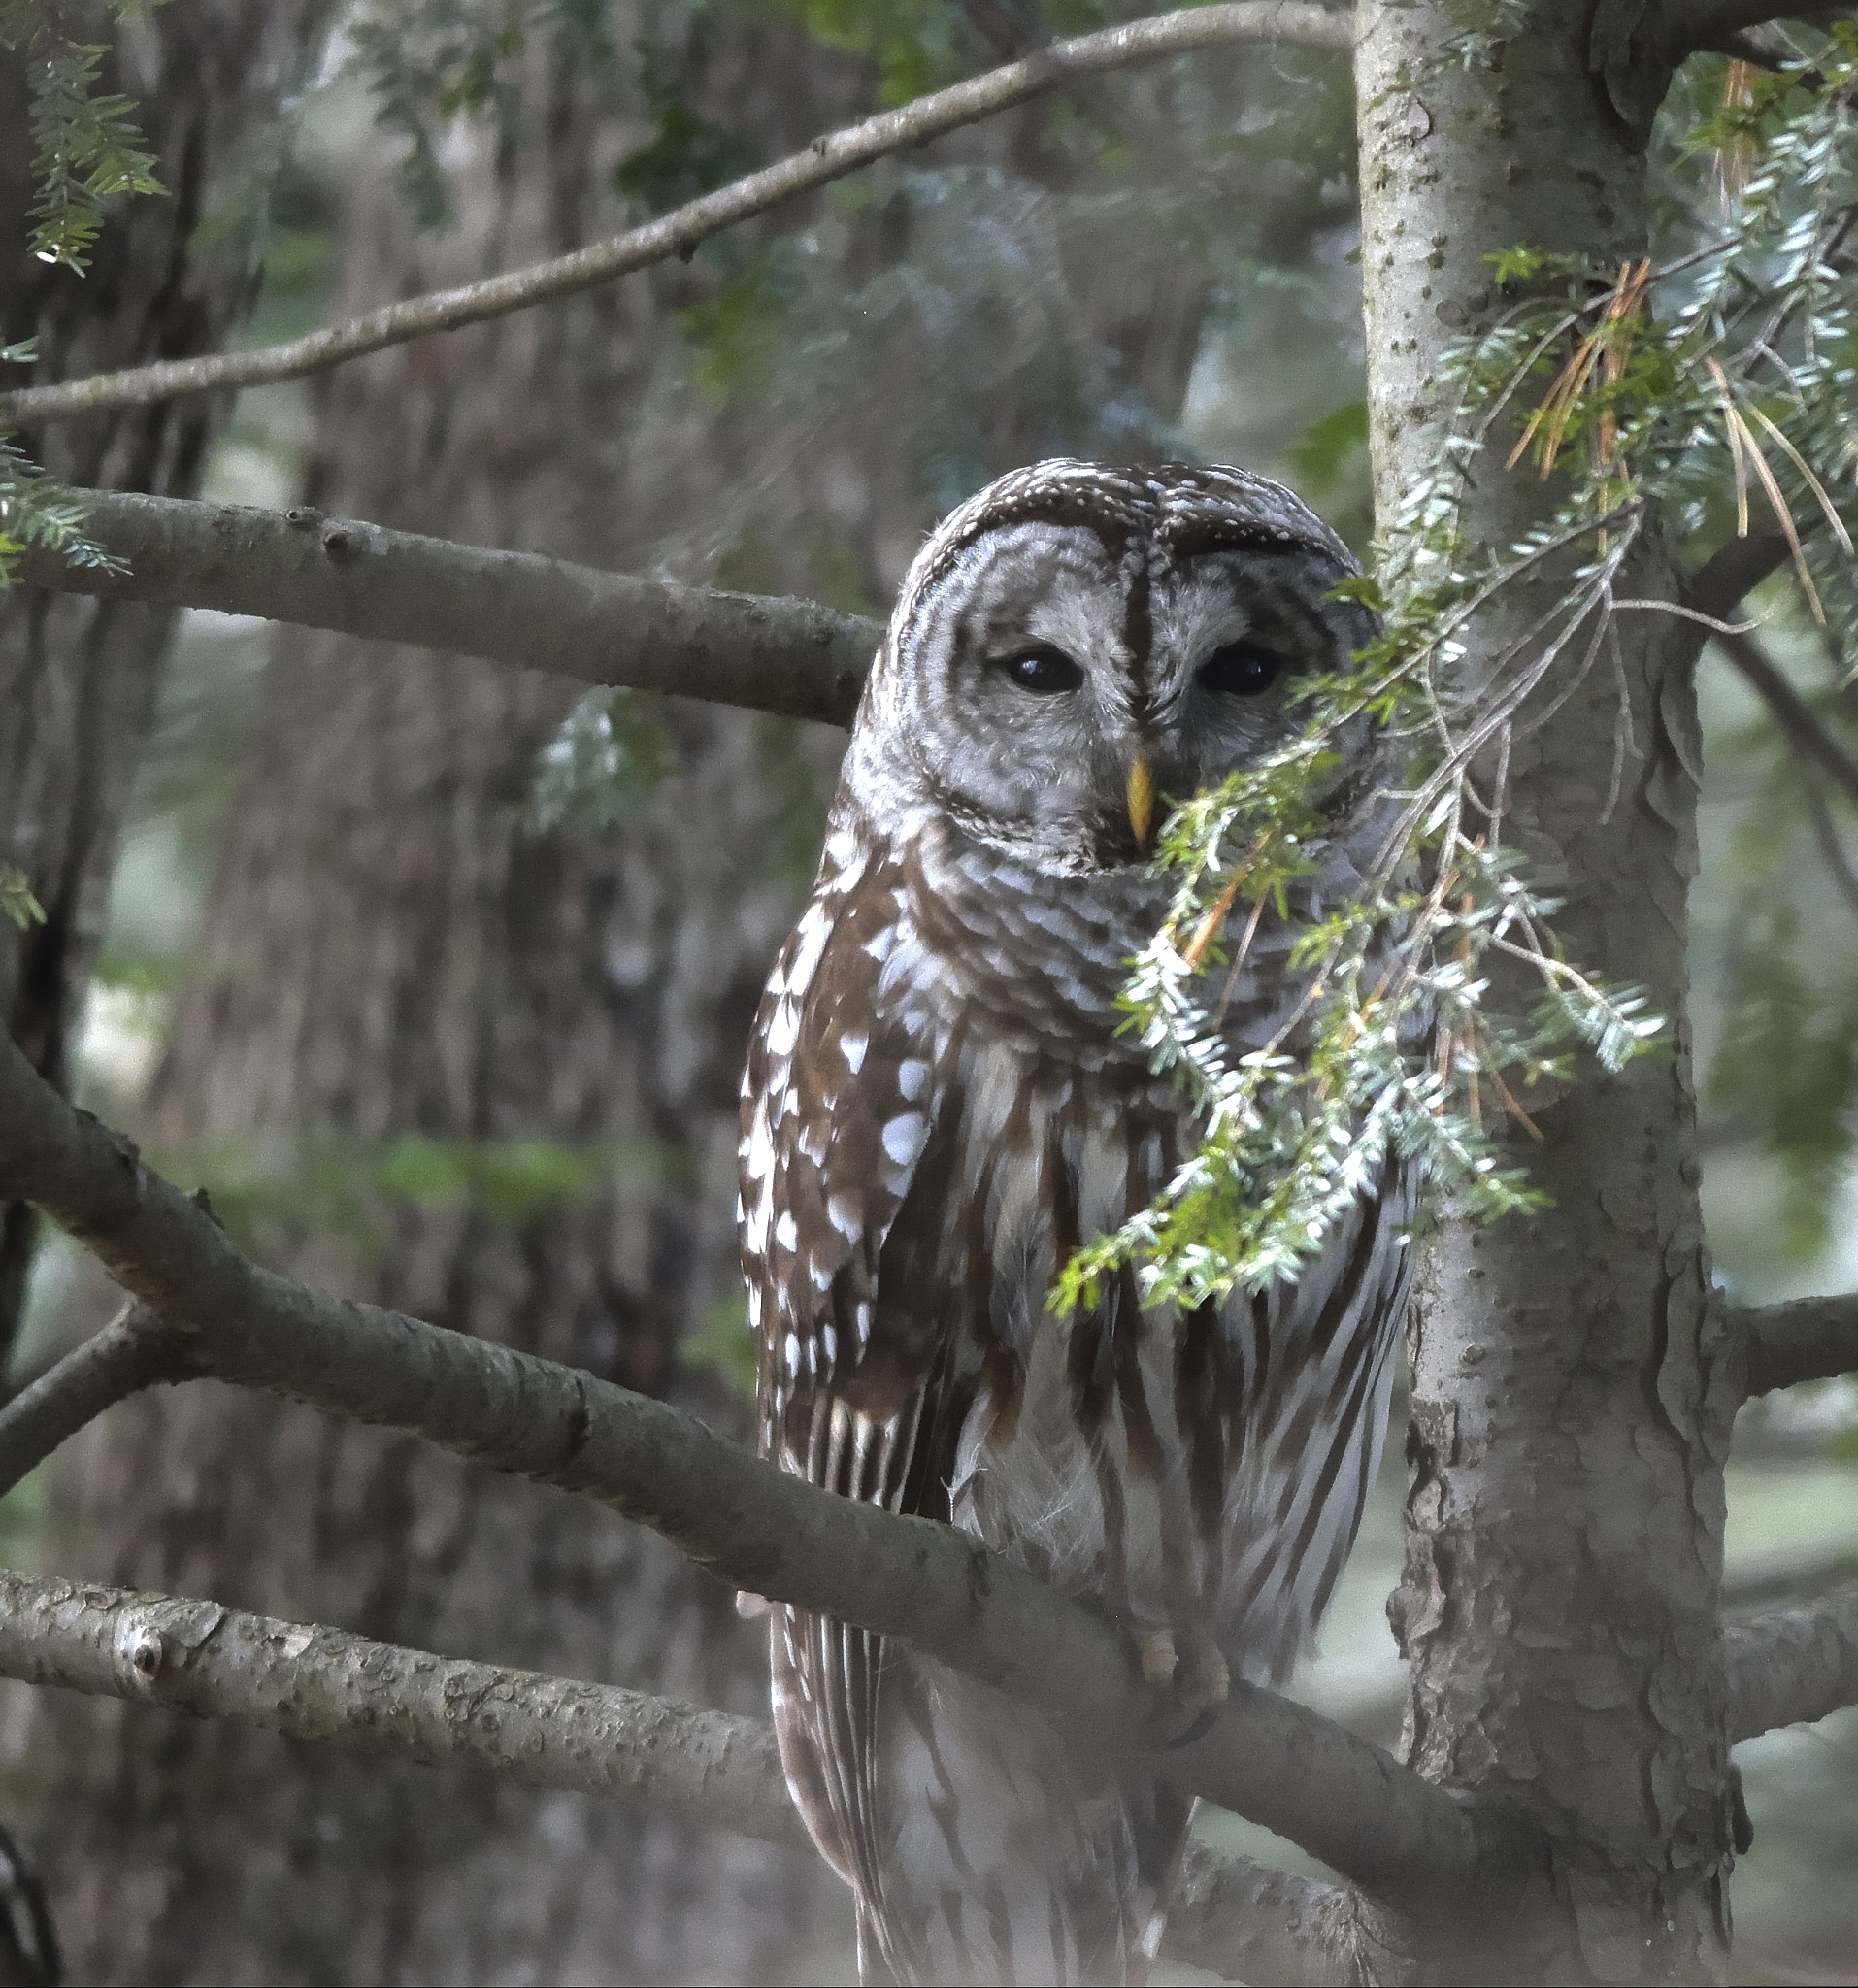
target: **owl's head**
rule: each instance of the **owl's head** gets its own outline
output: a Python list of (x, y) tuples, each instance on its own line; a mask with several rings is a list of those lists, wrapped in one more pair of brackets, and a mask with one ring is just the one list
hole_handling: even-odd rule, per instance
[(1289, 695), (1300, 676), (1342, 668), (1375, 629), (1367, 610), (1328, 594), (1356, 566), (1341, 540), (1287, 489), (1239, 469), (1172, 464), (1124, 468), (1053, 459), (993, 482), (943, 522), (911, 567), (854, 727), (851, 779), (899, 832), (938, 815), (984, 845), (1052, 875), (1120, 868), (1142, 860), (1169, 801), (1209, 786), (1295, 732), (1302, 719)]

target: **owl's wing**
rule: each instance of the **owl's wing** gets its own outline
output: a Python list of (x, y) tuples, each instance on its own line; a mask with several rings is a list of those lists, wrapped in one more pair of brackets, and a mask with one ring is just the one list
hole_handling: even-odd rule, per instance
[[(898, 1510), (947, 1516), (948, 1449), (958, 1420), (948, 1316), (935, 1256), (946, 1156), (934, 1133), (956, 1045), (938, 1041), (922, 1005), (909, 999), (908, 933), (900, 877), (879, 856), (867, 862), (835, 835), (814, 899), (777, 963), (758, 1016), (743, 1086), (742, 1244), (757, 1347), (761, 1451), (816, 1484)], [(777, 1718), (788, 1778), (819, 1848), (867, 1899), (879, 1894), (882, 1869), (871, 1777), (882, 1640), (838, 1622), (779, 1608), (772, 1625)]]
[[(847, 1495), (893, 1503), (908, 1468), (910, 1409), (933, 1369), (943, 1327), (940, 1306), (912, 1302), (912, 1283), (889, 1266), (880, 1291), (879, 1261), (918, 1174), (937, 1169), (932, 1139), (945, 1085), (937, 1068), (949, 1059), (919, 1004), (899, 984), (911, 976), (886, 971), (895, 949), (910, 946), (901, 878), (881, 856), (864, 860), (836, 834), (813, 900), (777, 962), (757, 1017), (742, 1089), (741, 1238), (757, 1355), (761, 1451)], [(831, 1404), (842, 1400), (875, 1429), (848, 1453), (832, 1456)], [(880, 1460), (876, 1428), (898, 1423)]]

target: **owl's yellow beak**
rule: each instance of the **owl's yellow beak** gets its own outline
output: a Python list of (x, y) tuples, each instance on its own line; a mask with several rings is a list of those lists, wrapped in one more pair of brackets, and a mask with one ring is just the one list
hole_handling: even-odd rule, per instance
[(1145, 853), (1148, 846), (1154, 812), (1154, 790), (1152, 775), (1145, 756), (1139, 755), (1134, 761), (1127, 776), (1126, 798), (1128, 814), (1140, 851)]

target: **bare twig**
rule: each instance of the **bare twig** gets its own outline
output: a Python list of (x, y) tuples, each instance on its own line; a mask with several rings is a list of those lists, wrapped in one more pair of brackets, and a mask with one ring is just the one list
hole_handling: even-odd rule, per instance
[(391, 1312), (324, 1296), (264, 1271), (242, 1256), (208, 1213), (142, 1164), (134, 1148), (46, 1085), (9, 1038), (0, 1038), (0, 1197), (30, 1201), (89, 1247), (119, 1281), (182, 1335), (202, 1368), (221, 1378), (287, 1395), (333, 1413), (410, 1431), (459, 1454), (592, 1498), (654, 1529), (736, 1586), (893, 1636), (1089, 1732), (1093, 1746), (1146, 1759), (1178, 1786), (1265, 1823), (1398, 1909), (1451, 1910), (1520, 1881), (1523, 1867), (1506, 1824), (1431, 1784), (1333, 1723), (1266, 1690), (1239, 1684), (1216, 1716), (1177, 1739), (1174, 1699), (1144, 1684), (1127, 1640), (1114, 1628), (952, 1528), (832, 1495), (751, 1456), (679, 1410), (572, 1370)]
[(1788, 679), (1771, 660), (1754, 635), (1716, 629), (1712, 637), (1737, 671), (1764, 701), (1791, 748), (1830, 777), (1849, 799), (1858, 805), (1858, 757), (1834, 739)]
[(166, 1331), (147, 1308), (130, 1303), (114, 1321), (34, 1381), (0, 1409), (0, 1495), (4, 1495), (64, 1441), (116, 1403), (155, 1383), (192, 1377), (198, 1371), (185, 1342)]
[(375, 350), (578, 293), (676, 256), (687, 258), (709, 237), (886, 156), (923, 144), (1057, 88), (1073, 78), (1226, 43), (1288, 41), (1344, 53), (1352, 49), (1352, 17), (1347, 9), (1287, 0), (1242, 0), (1169, 14), (1047, 46), (1016, 61), (813, 141), (801, 151), (628, 232), (558, 258), (468, 285), (403, 301), (290, 342), (255, 350), (171, 361), (0, 395), (0, 428), (39, 424), (191, 394), (300, 378)]
[(1752, 1397), (1816, 1379), (1824, 1379), (1858, 1371), (1858, 1297), (1847, 1295), (1806, 1299), (1761, 1308), (1739, 1308), (1730, 1313), (1731, 1325), (1742, 1332), (1746, 1349), (1746, 1394)]
[(277, 512), (139, 495), (85, 490), (86, 535), (131, 570), (69, 566), (58, 552), (34, 547), (19, 557), (19, 579), (29, 586), (243, 613), (565, 674), (588, 682), (626, 685), (847, 724), (882, 626), (799, 600), (710, 591), (604, 572), (539, 555), (481, 549), (300, 509)]
[[(810, 1839), (788, 1795), (769, 1722), (696, 1708), (627, 1690), (383, 1644), (335, 1629), (249, 1615), (207, 1602), (34, 1577), (0, 1569), (0, 1675), (262, 1727), (349, 1751), (492, 1773), (529, 1785), (614, 1798), (691, 1822), (806, 1850)], [(1163, 1952), (1222, 1973), (1309, 1984), (1351, 1981), (1350, 1952), (1375, 1928), (1357, 1894), (1308, 1882), (1193, 1843), (1182, 1862)]]
[(1727, 1729), (1732, 1744), (1784, 1725), (1814, 1721), (1858, 1703), (1858, 1586), (1807, 1606), (1757, 1616), (1725, 1629), (1725, 1682)]

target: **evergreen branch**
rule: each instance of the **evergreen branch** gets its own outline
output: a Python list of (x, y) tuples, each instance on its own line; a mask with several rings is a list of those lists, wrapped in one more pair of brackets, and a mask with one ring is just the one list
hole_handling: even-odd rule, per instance
[(52, 590), (219, 610), (564, 674), (580, 680), (682, 695), (847, 725), (883, 627), (800, 600), (711, 591), (609, 573), (539, 555), (478, 548), (300, 509), (282, 513), (137, 494), (53, 490), (54, 499), (83, 514), (98, 558), (77, 567), (48, 548), (17, 555), (20, 581)]
[(1749, 1398), (1807, 1382), (1858, 1372), (1858, 1295), (1807, 1298), (1769, 1307), (1732, 1309), (1729, 1321), (1742, 1333), (1746, 1350), (1745, 1393)]
[[(30, 103), (28, 124), (37, 149), (31, 170), (39, 191), (30, 212), (33, 228), (28, 249), (42, 261), (66, 266), (82, 276), (87, 266), (87, 250), (103, 225), (105, 199), (116, 194), (156, 194), (164, 192), (133, 118), (134, 106), (119, 95), (96, 95), (97, 71), (107, 49), (74, 42), (61, 31), (55, 0), (0, 0), (0, 45), (23, 51)], [(141, 10), (127, 0), (116, 0), (117, 18)]]
[[(385, 1644), (332, 1628), (252, 1615), (207, 1602), (30, 1576), (0, 1569), (0, 1676), (233, 1721), (371, 1756), (482, 1772), (525, 1785), (615, 1799), (682, 1820), (810, 1852), (811, 1842), (788, 1795), (771, 1724), (626, 1690)], [(1361, 1978), (1347, 1964), (1363, 1938), (1360, 1897), (1189, 1843), (1176, 1886), (1161, 1953), (1217, 1973), (1323, 1987)]]
[(1858, 1703), (1858, 1585), (1804, 1607), (1765, 1613), (1724, 1630), (1726, 1723), (1731, 1744), (1786, 1725), (1812, 1722)]
[(62, 564), (73, 569), (108, 569), (113, 558), (84, 534), (89, 509), (87, 493), (67, 491), (54, 484), (10, 442), (0, 436), (0, 592), (11, 585), (21, 561), (35, 548), (60, 553)]
[(376, 1308), (328, 1297), (266, 1272), (239, 1253), (209, 1211), (144, 1166), (134, 1146), (60, 1098), (7, 1038), (0, 1040), (0, 1198), (31, 1202), (85, 1245), (182, 1343), (204, 1374), (287, 1396), (340, 1416), (399, 1428), (460, 1455), (590, 1498), (659, 1532), (702, 1565), (746, 1590), (891, 1636), (1091, 1734), (1098, 1749), (1141, 1760), (1181, 1788), (1263, 1822), (1402, 1913), (1451, 1914), (1510, 1893), (1525, 1866), (1509, 1823), (1427, 1781), (1337, 1725), (1267, 1690), (1236, 1682), (1227, 1703), (1181, 1734), (1174, 1696), (1145, 1684), (1133, 1649), (1119, 1630), (950, 1527), (830, 1494), (739, 1449), (680, 1411), (577, 1371)]
[(1206, 48), (1246, 42), (1290, 42), (1344, 53), (1352, 49), (1352, 17), (1344, 9), (1303, 0), (1234, 0), (1234, 4), (1190, 8), (1048, 46), (1013, 63), (812, 141), (805, 149), (628, 232), (558, 258), (462, 287), (410, 299), (284, 344), (250, 351), (176, 360), (0, 395), (0, 427), (66, 420), (102, 410), (147, 405), (173, 397), (300, 378), (379, 349), (569, 296), (677, 256), (686, 258), (710, 237), (873, 162), (999, 114), (1081, 77)]

